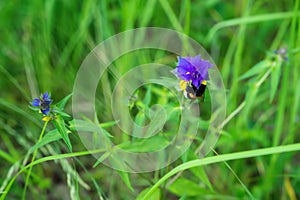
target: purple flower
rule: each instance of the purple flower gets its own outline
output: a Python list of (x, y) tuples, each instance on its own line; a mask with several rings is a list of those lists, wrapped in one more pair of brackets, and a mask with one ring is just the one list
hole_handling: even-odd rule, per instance
[(208, 80), (208, 69), (214, 65), (208, 61), (200, 59), (200, 55), (198, 55), (194, 57), (178, 57), (178, 64), (176, 67), (172, 72), (180, 79), (190, 83), (196, 87), (197, 88), (200, 86), (202, 81), (207, 80)]
[(34, 98), (32, 102), (31, 101), (31, 105), (36, 107), (40, 107), (40, 111), (47, 116), (50, 111), (50, 104), (52, 103), (52, 99), (50, 99), (51, 95), (46, 92), (44, 94), (40, 94), (42, 95), (38, 98)]
[(280, 60), (288, 61), (288, 58), (287, 53), (288, 53), (286, 48), (281, 47), (280, 49), (272, 51), (276, 54), (277, 54)]

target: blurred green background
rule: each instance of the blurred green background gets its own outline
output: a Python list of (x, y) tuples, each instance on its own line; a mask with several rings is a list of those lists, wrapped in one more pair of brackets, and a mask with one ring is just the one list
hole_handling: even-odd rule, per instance
[[(230, 117), (215, 148), (217, 154), (222, 154), (300, 142), (299, 132), (300, 70), (299, 62), (300, 54), (300, 9), (299, 0), (281, 0), (277, 1), (257, 0), (234, 1), (152, 0), (111, 1), (103, 0), (46, 0), (13, 0), (9, 1), (1, 0), (0, 5), (0, 138), (0, 183), (4, 184), (21, 166), (23, 160), (28, 151), (36, 142), (43, 124), (39, 115), (28, 108), (31, 99), (46, 91), (50, 91), (55, 103), (72, 92), (77, 71), (87, 54), (100, 42), (120, 32), (139, 27), (158, 27), (169, 28), (186, 34), (201, 44), (213, 58), (222, 75), (227, 95), (227, 108), (228, 117), (235, 110), (237, 115)], [(184, 171), (174, 182), (163, 184), (151, 199), (300, 199), (300, 176), (299, 153), (290, 153), (278, 154), (213, 164)], [(105, 166), (93, 168), (94, 157), (83, 157), (43, 163), (34, 167), (32, 176), (27, 193), (27, 199), (134, 199), (141, 195), (142, 191), (150, 187), (165, 174), (176, 166), (195, 158), (186, 155), (167, 168), (152, 173), (136, 174), (128, 174), (115, 171)], [(62, 141), (49, 144), (40, 149), (38, 158), (51, 155), (56, 155), (68, 152)], [(26, 172), (18, 177), (8, 194), (6, 199), (20, 199), (24, 186)], [(108, 75), (106, 80), (99, 84), (100, 91), (107, 95), (112, 92), (114, 82)], [(85, 150), (75, 133), (70, 136), (74, 151)], [(157, 88), (160, 100), (170, 106), (172, 98), (161, 88)], [(98, 110), (106, 110), (105, 95), (97, 98), (99, 103)], [(109, 113), (99, 117), (100, 122), (111, 121)], [(166, 60), (171, 67), (175, 67), (176, 56)], [(195, 151), (199, 141), (190, 147), (189, 152)], [(288, 53), (281, 54), (273, 51), (282, 48)], [(128, 62), (123, 70), (129, 70), (132, 65)], [(71, 102), (66, 107), (67, 112), (71, 113)], [(114, 127), (107, 130), (114, 136)], [(121, 142), (127, 138), (119, 137), (117, 142)], [(158, 60), (164, 54), (155, 54)], [(139, 113), (138, 109), (132, 112), (134, 116)]]

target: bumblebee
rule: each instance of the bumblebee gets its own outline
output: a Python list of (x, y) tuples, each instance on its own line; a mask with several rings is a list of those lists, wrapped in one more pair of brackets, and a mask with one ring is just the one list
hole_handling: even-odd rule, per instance
[(207, 83), (206, 80), (203, 80), (198, 88), (191, 83), (187, 82), (183, 80), (181, 80), (179, 84), (180, 89), (184, 91), (184, 96), (189, 99), (194, 99), (201, 98), (205, 95), (204, 94), (206, 87)]

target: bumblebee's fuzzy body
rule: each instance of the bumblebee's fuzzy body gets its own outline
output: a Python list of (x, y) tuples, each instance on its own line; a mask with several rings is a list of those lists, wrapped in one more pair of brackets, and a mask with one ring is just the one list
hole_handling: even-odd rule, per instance
[(206, 87), (206, 83), (207, 84), (205, 80), (201, 82), (201, 84), (198, 88), (196, 87), (191, 83), (181, 80), (180, 83), (180, 89), (184, 91), (184, 94), (186, 98), (193, 99), (199, 98), (203, 97)]

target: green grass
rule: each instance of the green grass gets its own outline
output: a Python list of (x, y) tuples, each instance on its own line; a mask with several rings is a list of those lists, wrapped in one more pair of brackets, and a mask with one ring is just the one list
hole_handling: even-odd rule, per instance
[[(0, 36), (1, 40), (0, 57), (0, 199), (23, 199), (44, 199), (183, 199), (187, 200), (210, 199), (300, 199), (300, 168), (298, 162), (299, 153), (300, 73), (299, 59), (300, 53), (300, 0), (289, 1), (285, 0), (273, 2), (265, 0), (229, 1), (154, 0), (108, 1), (53, 0), (45, 1), (14, 0), (0, 2)], [(43, 124), (40, 114), (29, 109), (28, 105), (32, 98), (38, 97), (41, 92), (50, 91), (55, 104), (72, 92), (77, 72), (81, 64), (90, 51), (99, 43), (118, 33), (135, 28), (152, 26), (172, 29), (186, 34), (201, 44), (208, 51), (221, 72), (227, 95), (227, 115), (221, 135), (214, 149), (204, 158), (199, 159), (196, 153), (204, 138), (203, 134), (209, 123), (210, 114), (209, 91), (207, 91), (205, 101), (199, 104), (204, 113), (199, 120), (201, 130), (189, 148), (180, 158), (164, 168), (152, 172), (132, 174), (115, 170), (99, 162), (87, 152), (75, 130), (76, 126), (71, 117), (65, 116), (47, 125), (43, 138), (38, 143)], [(141, 125), (147, 124), (151, 118), (151, 106), (158, 103), (166, 109), (168, 122), (158, 136), (146, 142), (127, 135), (117, 127), (110, 105), (113, 90), (119, 78), (135, 66), (153, 62), (164, 64), (171, 67), (176, 67), (176, 55), (160, 50), (149, 49), (132, 52), (122, 56), (113, 62), (110, 69), (102, 77), (97, 89), (96, 101), (97, 121), (81, 122), (82, 129), (92, 131), (102, 128), (106, 134), (102, 139), (116, 143), (115, 148), (107, 149), (100, 147), (98, 153), (106, 152), (103, 161), (118, 148), (130, 151), (144, 151), (163, 147), (174, 138), (180, 119), (178, 103), (173, 93), (166, 89), (153, 84), (144, 86), (138, 90), (130, 103), (130, 114), (134, 121)], [(287, 49), (287, 62), (282, 56), (272, 53), (282, 47)], [(63, 112), (72, 114), (72, 102), (68, 101)], [(132, 40), (123, 40), (124, 44), (132, 44)]]

